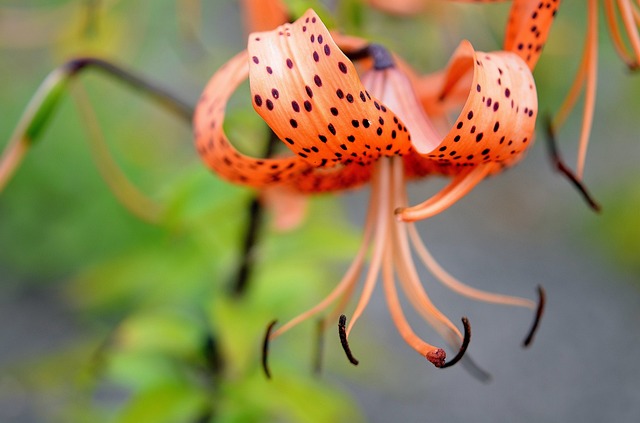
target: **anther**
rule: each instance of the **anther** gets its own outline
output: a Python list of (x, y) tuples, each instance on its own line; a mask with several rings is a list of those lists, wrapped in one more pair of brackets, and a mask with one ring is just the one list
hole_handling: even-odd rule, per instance
[(543, 287), (539, 285), (537, 288), (539, 300), (538, 301), (538, 305), (535, 316), (532, 326), (523, 342), (523, 347), (529, 347), (533, 340), (535, 334), (539, 326), (544, 311), (546, 300), (546, 295)]
[(391, 54), (386, 48), (379, 44), (374, 43), (369, 45), (369, 52), (374, 62), (374, 69), (378, 70), (382, 70), (395, 67), (395, 63)]
[(555, 137), (555, 132), (550, 118), (548, 115), (546, 118), (547, 136), (548, 144), (552, 161), (557, 170), (564, 174), (577, 189), (592, 210), (596, 212), (601, 212), (601, 205), (591, 196), (586, 187), (573, 172), (564, 162), (560, 156)]
[(354, 365), (358, 365), (359, 361), (353, 356), (348, 343), (346, 331), (346, 317), (344, 314), (339, 317), (338, 330), (341, 343), (346, 355), (350, 362)]
[(461, 319), (464, 329), (464, 336), (462, 344), (458, 352), (455, 357), (451, 360), (446, 362), (442, 365), (436, 367), (445, 368), (452, 366), (462, 359), (467, 349), (470, 342), (471, 332), (469, 321), (465, 316)]
[(268, 365), (268, 359), (269, 341), (271, 333), (273, 329), (277, 322), (277, 320), (273, 320), (268, 326), (264, 337), (262, 351), (262, 364), (263, 370), (267, 379), (271, 379), (271, 374)]
[(383, 70), (395, 67), (395, 62), (389, 50), (379, 44), (373, 43), (358, 50), (350, 52), (345, 52), (345, 55), (351, 60), (358, 60), (366, 58), (370, 58), (373, 59), (375, 70)]

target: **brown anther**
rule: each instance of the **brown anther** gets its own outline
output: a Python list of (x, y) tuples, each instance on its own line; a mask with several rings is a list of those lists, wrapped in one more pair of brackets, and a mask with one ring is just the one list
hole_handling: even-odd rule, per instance
[(523, 342), (523, 347), (529, 347), (533, 341), (536, 332), (539, 326), (544, 311), (546, 300), (546, 294), (542, 286), (539, 285), (537, 288), (539, 300), (538, 301), (538, 305), (532, 326)]
[(269, 341), (271, 333), (273, 329), (277, 322), (277, 320), (273, 320), (268, 326), (264, 337), (262, 349), (262, 364), (263, 370), (267, 379), (271, 379), (271, 374), (268, 365), (268, 359)]
[(341, 343), (346, 355), (350, 362), (354, 365), (358, 365), (359, 361), (354, 357), (350, 349), (347, 338), (346, 329), (346, 317), (344, 314), (339, 317), (338, 330)]
[(391, 53), (386, 48), (379, 44), (371, 43), (360, 49), (352, 51), (344, 51), (345, 55), (351, 60), (355, 61), (367, 58), (373, 59), (374, 65), (374, 69), (379, 70), (383, 70), (395, 67), (395, 62)]
[(426, 355), (427, 360), (431, 362), (435, 367), (442, 368), (445, 364), (446, 357), (446, 353), (443, 349), (439, 348), (436, 349), (428, 352)]
[(601, 205), (593, 198), (584, 184), (564, 162), (560, 155), (555, 138), (555, 132), (549, 116), (546, 116), (547, 137), (551, 158), (554, 165), (557, 170), (566, 176), (569, 180), (579, 192), (592, 210), (596, 212), (601, 212)]
[(451, 367), (452, 366), (462, 359), (467, 349), (470, 342), (471, 332), (469, 321), (465, 316), (461, 319), (464, 329), (464, 336), (462, 344), (458, 352), (455, 357), (451, 360), (438, 367), (443, 368)]

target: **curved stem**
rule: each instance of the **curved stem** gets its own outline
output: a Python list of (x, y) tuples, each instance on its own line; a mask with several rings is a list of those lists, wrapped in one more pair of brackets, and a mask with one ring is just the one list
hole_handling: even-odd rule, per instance
[(89, 143), (92, 156), (103, 178), (117, 199), (132, 213), (141, 219), (153, 223), (158, 223), (162, 212), (162, 207), (144, 194), (132, 184), (114, 160), (108, 149), (96, 115), (92, 108), (87, 93), (79, 83), (74, 90), (74, 97), (77, 101), (78, 111), (87, 130)]

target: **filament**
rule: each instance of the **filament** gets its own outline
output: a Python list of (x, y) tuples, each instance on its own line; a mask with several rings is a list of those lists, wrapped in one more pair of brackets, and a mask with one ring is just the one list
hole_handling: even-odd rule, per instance
[(439, 264), (430, 253), (421, 239), (414, 224), (408, 224), (408, 232), (412, 243), (422, 261), (427, 268), (437, 279), (454, 292), (472, 299), (485, 302), (535, 309), (536, 305), (533, 301), (523, 298), (498, 294), (491, 293), (477, 289), (463, 283), (451, 275), (443, 268)]

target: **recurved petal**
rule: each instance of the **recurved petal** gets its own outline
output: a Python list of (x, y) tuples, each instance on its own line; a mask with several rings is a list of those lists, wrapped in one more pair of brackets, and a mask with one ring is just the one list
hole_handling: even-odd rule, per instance
[(317, 167), (331, 167), (338, 163), (346, 164), (355, 163), (367, 165), (381, 156), (406, 153), (410, 149), (409, 134), (405, 132), (395, 134), (389, 124), (398, 118), (383, 104), (369, 93), (362, 84), (352, 63), (342, 52), (314, 11), (310, 10), (292, 24), (286, 24), (273, 31), (251, 34), (249, 42), (250, 83), (254, 108), (278, 136), (295, 154), (311, 165)]
[(440, 165), (451, 166), (472, 166), (488, 162), (509, 164), (518, 158), (529, 146), (533, 137), (538, 105), (535, 85), (531, 72), (524, 61), (512, 52), (476, 52), (468, 41), (463, 41), (455, 52), (447, 68), (442, 92), (445, 97), (461, 82), (468, 81), (468, 73), (472, 72), (471, 84), (467, 86), (467, 98), (458, 117), (449, 132), (437, 147), (429, 151), (416, 144), (416, 150), (422, 157), (437, 161)]
[(534, 68), (541, 54), (549, 32), (561, 0), (513, 0), (513, 2), (506, 31), (504, 46), (505, 50), (514, 52), (524, 59), (530, 69)]
[(249, 157), (238, 152), (229, 141), (223, 129), (223, 124), (226, 105), (231, 95), (242, 81), (247, 78), (248, 72), (247, 54), (246, 51), (237, 55), (228, 62), (212, 77), (200, 98), (194, 116), (194, 131), (196, 148), (207, 165), (218, 174), (228, 181), (260, 188), (278, 182), (294, 179), (299, 172), (310, 167), (298, 157), (292, 157), (277, 159), (261, 159)]
[(264, 188), (280, 185), (287, 186), (292, 190), (304, 193), (334, 191), (354, 187), (367, 182), (371, 176), (371, 165), (361, 165), (354, 162), (343, 164), (329, 168), (321, 168), (315, 167), (297, 156), (273, 159), (252, 158), (241, 153), (229, 142), (223, 128), (226, 105), (231, 95), (242, 81), (248, 77), (248, 52), (242, 52), (233, 58), (214, 74), (204, 91), (196, 108), (194, 119), (194, 130), (196, 147), (204, 162), (221, 177), (231, 182), (258, 188)]

